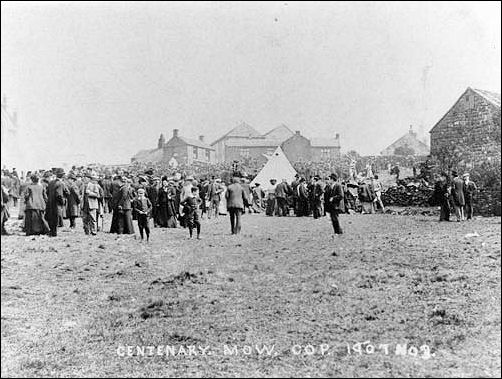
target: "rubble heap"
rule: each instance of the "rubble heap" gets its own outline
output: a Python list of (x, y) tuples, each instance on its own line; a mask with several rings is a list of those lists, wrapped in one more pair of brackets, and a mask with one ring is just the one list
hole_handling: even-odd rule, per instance
[(397, 185), (389, 188), (382, 192), (382, 199), (385, 205), (391, 205), (407, 207), (409, 206), (428, 207), (432, 205), (431, 200), (434, 190), (434, 188), (424, 181), (418, 181), (418, 182), (405, 179), (399, 181)]

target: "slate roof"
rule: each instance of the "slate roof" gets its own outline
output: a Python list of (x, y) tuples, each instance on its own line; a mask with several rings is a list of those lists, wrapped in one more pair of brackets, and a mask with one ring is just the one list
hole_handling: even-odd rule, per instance
[(477, 89), (471, 89), (475, 92), (486, 99), (488, 101), (496, 106), (500, 108), (501, 104), (501, 94), (483, 90)]
[(212, 143), (211, 145), (215, 144), (221, 140), (228, 137), (243, 137), (250, 138), (261, 137), (261, 134), (248, 124), (244, 122), (243, 122), (238, 125)]

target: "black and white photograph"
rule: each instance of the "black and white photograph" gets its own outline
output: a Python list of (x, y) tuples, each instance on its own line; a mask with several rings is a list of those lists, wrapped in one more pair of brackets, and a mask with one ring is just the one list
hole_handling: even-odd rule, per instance
[(357, 378), (470, 377), (501, 378), (501, 1), (468, 1), (1, 1), (1, 376), (6, 378), (219, 377), (342, 377)]

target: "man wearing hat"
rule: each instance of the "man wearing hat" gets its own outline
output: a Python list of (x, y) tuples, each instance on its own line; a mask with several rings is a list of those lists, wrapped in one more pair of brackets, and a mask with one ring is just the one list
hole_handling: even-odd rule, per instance
[(64, 186), (62, 180), (64, 176), (64, 170), (60, 168), (55, 170), (56, 178), (50, 181), (47, 187), (46, 219), (49, 225), (50, 230), (49, 235), (53, 237), (57, 236), (57, 230), (59, 218), (62, 212), (62, 208), (64, 205)]
[(458, 175), (457, 171), (452, 171), (452, 177), (453, 177), (451, 194), (457, 220), (458, 223), (464, 220), (464, 208), (465, 204), (464, 189), (464, 182)]
[(339, 214), (345, 212), (344, 197), (344, 193), (342, 185), (339, 183), (337, 175), (333, 173), (330, 176), (329, 184), (326, 187), (325, 194), (325, 199), (326, 211), (330, 214), (333, 228), (335, 234), (342, 234), (343, 232), (338, 219)]
[(82, 215), (84, 231), (86, 235), (96, 235), (97, 230), (97, 226), (99, 207), (99, 201), (102, 189), (97, 182), (98, 178), (95, 174), (87, 174), (86, 176), (89, 180), (85, 187), (83, 199)]
[(322, 216), (323, 212), (323, 205), (324, 189), (321, 184), (320, 177), (316, 175), (314, 178), (313, 195), (313, 209), (312, 207), (313, 215), (314, 219), (320, 218)]
[(220, 197), (223, 190), (222, 186), (220, 184), (222, 180), (212, 177), (212, 181), (208, 189), (207, 197), (210, 202), (210, 210), (208, 213), (208, 218), (211, 218), (211, 215), (214, 211), (214, 217), (217, 218), (219, 213)]
[(70, 220), (70, 228), (74, 229), (76, 225), (75, 221), (80, 215), (80, 205), (81, 201), (80, 194), (80, 190), (76, 183), (77, 178), (73, 173), (68, 176), (68, 187), (67, 210), (67, 215)]
[(467, 220), (471, 220), (473, 217), (473, 203), (474, 193), (476, 192), (477, 188), (477, 187), (474, 182), (471, 181), (469, 173), (464, 173), (463, 177), (464, 183), (465, 210), (465, 216)]

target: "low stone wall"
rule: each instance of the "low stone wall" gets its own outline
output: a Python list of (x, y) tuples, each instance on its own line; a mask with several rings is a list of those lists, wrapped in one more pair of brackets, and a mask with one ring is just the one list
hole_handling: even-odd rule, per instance
[(501, 216), (501, 192), (496, 190), (488, 190), (481, 189), (475, 194), (474, 203), (474, 215), (491, 216)]

